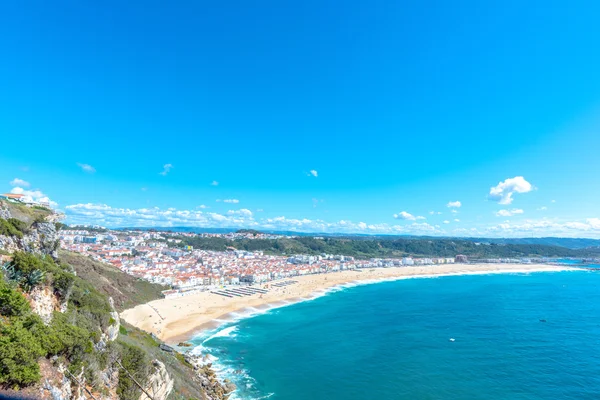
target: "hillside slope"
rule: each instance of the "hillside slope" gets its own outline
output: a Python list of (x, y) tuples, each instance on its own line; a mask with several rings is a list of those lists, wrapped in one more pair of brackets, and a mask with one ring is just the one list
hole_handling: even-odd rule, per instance
[(287, 237), (275, 239), (243, 239), (233, 240), (219, 237), (179, 236), (181, 246), (189, 245), (197, 249), (225, 251), (229, 248), (251, 251), (263, 251), (270, 254), (284, 255), (301, 254), (335, 254), (351, 256), (359, 258), (416, 256), (421, 257), (453, 257), (458, 254), (463, 254), (473, 258), (509, 258), (532, 257), (583, 257), (591, 255), (592, 251), (584, 250), (576, 250), (563, 247), (537, 244), (527, 244), (521, 243), (515, 244), (477, 243), (467, 240), (437, 238), (401, 239), (379, 239), (350, 237), (344, 238), (337, 238), (327, 237), (321, 238), (305, 236), (291, 238)]
[(136, 278), (121, 271), (111, 266), (76, 253), (61, 250), (59, 253), (59, 260), (72, 266), (78, 276), (90, 283), (102, 293), (113, 298), (116, 309), (120, 311), (161, 297), (161, 291), (168, 289), (168, 287), (151, 283), (141, 279)]

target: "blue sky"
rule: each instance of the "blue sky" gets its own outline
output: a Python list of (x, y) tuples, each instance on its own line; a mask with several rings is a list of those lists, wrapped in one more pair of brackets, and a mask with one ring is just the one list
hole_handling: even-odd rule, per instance
[[(22, 192), (37, 198), (48, 197), (67, 214), (67, 222), (122, 226), (240, 226), (307, 231), (486, 236), (550, 236), (600, 237), (600, 156), (600, 58), (597, 2), (561, 1), (528, 2), (512, 1), (339, 2), (319, 1), (285, 2), (100, 2), (4, 2), (0, 7), (0, 135), (0, 190)], [(458, 200), (460, 207), (447, 207)]]

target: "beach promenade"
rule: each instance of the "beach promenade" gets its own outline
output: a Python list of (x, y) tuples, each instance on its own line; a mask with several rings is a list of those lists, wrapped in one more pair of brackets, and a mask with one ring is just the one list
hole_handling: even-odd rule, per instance
[(380, 268), (353, 270), (324, 274), (293, 277), (294, 283), (278, 286), (278, 281), (274, 281), (252, 287), (268, 290), (249, 295), (229, 297), (209, 292), (203, 292), (182, 297), (156, 300), (121, 312), (121, 318), (140, 329), (153, 333), (161, 339), (170, 343), (186, 340), (201, 330), (214, 328), (230, 319), (237, 318), (244, 314), (305, 300), (319, 296), (338, 286), (423, 276), (424, 277), (450, 275), (473, 274), (559, 271), (571, 269), (567, 267), (542, 264), (452, 264), (409, 267)]

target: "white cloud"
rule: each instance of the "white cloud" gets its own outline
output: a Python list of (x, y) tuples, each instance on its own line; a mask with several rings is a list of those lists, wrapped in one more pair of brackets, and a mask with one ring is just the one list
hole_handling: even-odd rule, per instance
[(257, 219), (249, 209), (231, 210), (224, 214), (214, 213), (198, 210), (161, 209), (157, 207), (137, 209), (114, 208), (104, 204), (88, 204), (72, 204), (65, 208), (68, 223), (89, 224), (95, 224), (113, 227), (162, 227), (185, 226), (210, 227), (230, 227), (234, 228), (247, 227), (258, 229), (285, 230), (303, 232), (377, 233), (398, 234), (440, 234), (444, 233), (439, 228), (428, 224), (415, 222), (407, 225), (369, 224), (365, 222), (354, 222), (346, 220), (331, 222), (319, 220), (287, 218), (283, 216), (272, 218), (265, 218)]
[(171, 164), (165, 164), (163, 167), (163, 171), (159, 173), (160, 175), (165, 176), (168, 174), (173, 167), (173, 165)]
[(422, 220), (426, 219), (425, 217), (421, 216), (415, 216), (405, 211), (403, 211), (401, 212), (396, 214), (392, 214), (395, 219), (408, 220), (413, 221), (418, 220)]
[(225, 200), (221, 200), (225, 203), (234, 204), (238, 204), (240, 201), (237, 199), (223, 199)]
[(256, 212), (262, 212), (265, 210), (261, 209), (256, 209)]
[(450, 201), (447, 205), (448, 208), (460, 208), (462, 205), (460, 201)]
[(496, 225), (487, 227), (485, 230), (486, 235), (501, 237), (515, 237), (532, 236), (543, 237), (547, 236), (568, 237), (577, 237), (600, 238), (600, 218), (588, 218), (583, 220), (573, 221), (562, 221), (554, 219), (543, 218), (536, 220), (525, 220), (524, 222), (512, 223), (509, 221)]
[(196, 208), (204, 209), (208, 208), (206, 205), (202, 204), (203, 205), (200, 205)]
[(547, 210), (547, 207), (545, 206), (543, 206), (537, 209), (539, 211), (543, 211)]
[(253, 214), (250, 210), (246, 209), (242, 209), (238, 210), (229, 210), (227, 214), (230, 215), (234, 215), (241, 216), (246, 218), (250, 218), (254, 215)]
[(44, 203), (54, 207), (58, 206), (58, 204), (50, 199), (49, 197), (39, 190), (29, 190), (19, 187), (14, 187), (10, 193), (15, 194), (22, 194), (23, 196), (22, 200), (26, 202), (31, 202)]
[(443, 212), (430, 211), (429, 214), (432, 215), (441, 215), (442, 213)]
[(318, 177), (318, 172), (315, 170), (310, 170), (308, 174), (308, 176)]
[(451, 213), (455, 214), (459, 213), (459, 211), (455, 209), (453, 209), (452, 208)]
[[(442, 227), (414, 221), (400, 225), (382, 223), (354, 222), (348, 220), (328, 221), (317, 219), (276, 217), (272, 218), (258, 218), (248, 209), (231, 210), (225, 214), (221, 214), (198, 209), (193, 210), (161, 209), (157, 207), (136, 209), (116, 208), (103, 204), (88, 204), (73, 204), (66, 207), (67, 223), (94, 224), (112, 227), (172, 227), (176, 226), (246, 228), (303, 232), (397, 234), (444, 236), (472, 236), (476, 234), (483, 237), (542, 237), (547, 236), (600, 238), (600, 218), (594, 217), (581, 220), (564, 221), (546, 218), (535, 220), (519, 220), (517, 224), (509, 220), (496, 224), (485, 226), (467, 226), (450, 229), (456, 221), (448, 220), (443, 221)], [(17, 192), (25, 192), (20, 187)], [(38, 198), (43, 193), (35, 193)]]
[(551, 200), (551, 203), (556, 203), (556, 200)]
[(533, 190), (533, 186), (521, 176), (518, 176), (513, 178), (509, 178), (500, 183), (496, 186), (491, 188), (488, 197), (491, 200), (496, 201), (500, 204), (506, 205), (511, 204), (513, 200), (512, 195), (515, 193), (527, 193)]
[(219, 184), (219, 182), (215, 180), (211, 182), (211, 186), (218, 186)]
[(26, 181), (19, 178), (14, 178), (10, 183), (11, 186), (28, 187), (26, 188), (30, 187), (30, 183)]
[(89, 164), (81, 163), (77, 163), (77, 164), (84, 172), (91, 173), (95, 173), (96, 171), (96, 169), (90, 165)]
[(507, 217), (513, 216), (518, 214), (522, 214), (525, 212), (521, 209), (513, 209), (511, 210), (504, 209), (497, 211), (495, 214), (496, 216)]
[(460, 222), (460, 219), (454, 219), (454, 222)]

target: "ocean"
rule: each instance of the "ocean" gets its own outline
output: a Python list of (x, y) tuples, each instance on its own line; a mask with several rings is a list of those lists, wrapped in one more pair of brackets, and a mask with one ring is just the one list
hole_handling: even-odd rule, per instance
[(310, 301), (301, 302), (228, 323), (213, 331), (194, 338), (195, 351), (209, 352), (221, 376), (230, 379), (238, 386), (234, 399), (331, 400), (404, 399), (600, 399), (600, 272), (580, 271), (451, 276), (432, 278), (417, 278), (346, 287)]

